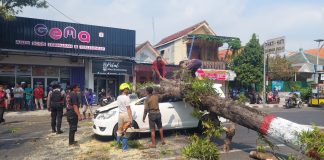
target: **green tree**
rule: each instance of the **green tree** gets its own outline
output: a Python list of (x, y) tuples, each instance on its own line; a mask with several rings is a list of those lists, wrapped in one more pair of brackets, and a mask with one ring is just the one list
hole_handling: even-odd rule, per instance
[(263, 80), (263, 51), (258, 39), (257, 39), (255, 34), (253, 34), (251, 39), (250, 40), (246, 45), (243, 50), (242, 53), (234, 57), (232, 69), (234, 70), (237, 75), (236, 80), (239, 84), (245, 87), (248, 87), (254, 84), (257, 86), (261, 85)]
[(27, 6), (41, 8), (47, 8), (48, 6), (46, 0), (0, 0), (0, 16), (7, 20), (13, 19), (18, 13), (22, 12), (22, 9)]
[(277, 55), (278, 56), (271, 57), (270, 56), (268, 60), (269, 68), (268, 72), (270, 80), (291, 80), (296, 72), (296, 69), (292, 67), (292, 63), (287, 60), (286, 57), (284, 57)]

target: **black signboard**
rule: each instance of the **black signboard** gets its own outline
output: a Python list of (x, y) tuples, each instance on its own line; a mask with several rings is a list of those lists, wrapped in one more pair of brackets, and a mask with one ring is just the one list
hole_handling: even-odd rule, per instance
[(16, 19), (10, 21), (6, 21), (0, 18), (0, 48), (4, 49), (30, 51), (40, 51), (40, 53), (47, 52), (91, 55), (100, 56), (115, 56), (134, 57), (135, 53), (135, 31), (129, 30), (106, 27), (95, 26), (80, 24), (62, 22), (28, 18), (16, 17)]
[(97, 74), (116, 75), (132, 75), (133, 67), (133, 63), (128, 61), (122, 61), (104, 60), (93, 60), (92, 63), (92, 73)]

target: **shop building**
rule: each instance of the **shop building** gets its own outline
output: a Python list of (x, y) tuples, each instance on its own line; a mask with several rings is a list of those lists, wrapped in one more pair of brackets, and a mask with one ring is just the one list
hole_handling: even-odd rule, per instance
[(75, 84), (79, 84), (83, 88), (90, 88), (97, 92), (101, 89), (110, 90), (112, 95), (116, 96), (118, 93), (117, 87), (120, 83), (127, 82), (132, 79), (133, 65), (133, 58), (135, 54), (135, 31), (131, 30), (113, 28), (71, 23), (53, 21), (20, 17), (16, 17), (16, 19), (11, 21), (6, 21), (0, 18), (0, 84), (6, 84), (12, 86), (16, 83), (26, 82), (34, 85), (40, 83), (47, 93), (49, 84), (54, 81), (59, 81), (63, 87)]

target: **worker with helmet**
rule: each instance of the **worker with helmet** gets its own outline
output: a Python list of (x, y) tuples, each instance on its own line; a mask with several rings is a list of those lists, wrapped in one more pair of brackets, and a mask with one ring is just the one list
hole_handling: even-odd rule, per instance
[(128, 95), (130, 91), (130, 85), (126, 83), (122, 83), (119, 88), (121, 93), (117, 98), (117, 103), (119, 112), (118, 125), (117, 136), (116, 138), (117, 142), (117, 146), (120, 142), (121, 140), (122, 144), (122, 150), (125, 151), (128, 149), (127, 142), (128, 138), (125, 133), (126, 129), (131, 126), (133, 119), (132, 115), (132, 111), (130, 107), (130, 99)]

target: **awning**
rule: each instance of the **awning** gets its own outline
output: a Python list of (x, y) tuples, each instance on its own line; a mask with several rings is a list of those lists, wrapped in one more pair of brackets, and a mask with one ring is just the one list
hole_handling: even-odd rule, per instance
[(214, 80), (225, 81), (234, 81), (235, 77), (236, 77), (236, 73), (234, 71), (228, 70), (223, 70), (207, 69), (200, 69), (198, 70), (197, 70), (196, 74), (198, 74), (198, 76), (202, 77), (206, 77)]

